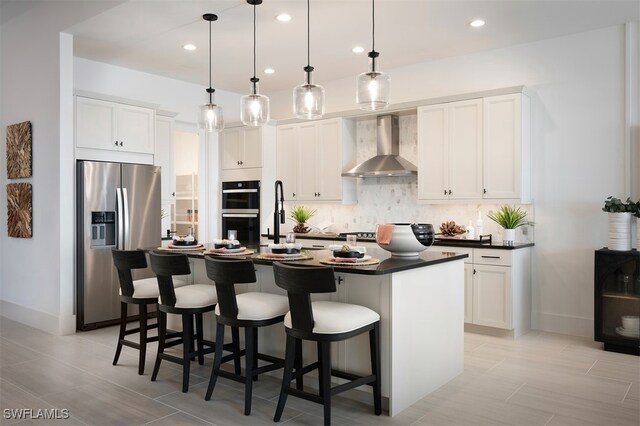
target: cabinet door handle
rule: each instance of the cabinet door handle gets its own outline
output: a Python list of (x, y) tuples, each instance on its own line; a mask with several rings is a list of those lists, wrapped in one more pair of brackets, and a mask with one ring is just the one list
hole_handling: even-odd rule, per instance
[(115, 141), (115, 145), (117, 148), (118, 144), (118, 141)]
[(485, 255), (481, 255), (482, 258), (495, 259), (499, 259), (502, 257), (498, 256), (493, 256)]
[(240, 165), (243, 165), (243, 161), (240, 161)]
[(319, 197), (322, 195), (318, 192), (317, 196)]
[(475, 276), (476, 272), (476, 269), (473, 269), (473, 273)]
[(172, 196), (176, 197), (175, 196), (175, 192), (172, 192)]
[(123, 142), (121, 140), (120, 142), (120, 146), (122, 147), (123, 146)]
[(452, 192), (449, 188), (448, 193), (450, 196), (452, 193)]
[(444, 195), (447, 195), (447, 191), (445, 188), (444, 193)]
[(338, 276), (337, 279), (339, 285), (343, 283), (342, 282), (344, 281), (344, 278), (340, 276)]
[(487, 192), (486, 188), (483, 188), (483, 194), (487, 194)]
[(295, 191), (293, 194), (292, 192), (292, 197), (296, 197)]
[(237, 163), (235, 164), (240, 165), (240, 162), (238, 161), (235, 162)]

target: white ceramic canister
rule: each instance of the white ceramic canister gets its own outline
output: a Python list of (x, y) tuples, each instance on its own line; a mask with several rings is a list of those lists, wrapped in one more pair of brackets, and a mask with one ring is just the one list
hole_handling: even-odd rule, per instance
[(629, 212), (625, 212), (621, 213), (608, 213), (608, 241), (607, 248), (610, 250), (625, 251), (631, 250), (631, 222), (632, 214)]

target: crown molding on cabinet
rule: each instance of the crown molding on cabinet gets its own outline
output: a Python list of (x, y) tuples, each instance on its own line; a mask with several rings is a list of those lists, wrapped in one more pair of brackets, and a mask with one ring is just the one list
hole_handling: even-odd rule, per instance
[(81, 90), (76, 89), (74, 92), (74, 96), (77, 96), (95, 99), (112, 102), (129, 105), (157, 110), (161, 105), (152, 103), (129, 99), (127, 98), (100, 93)]

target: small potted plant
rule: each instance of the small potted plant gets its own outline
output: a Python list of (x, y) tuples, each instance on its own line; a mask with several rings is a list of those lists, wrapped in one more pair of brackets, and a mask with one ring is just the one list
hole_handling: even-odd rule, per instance
[(633, 203), (626, 203), (615, 197), (609, 196), (605, 201), (602, 210), (608, 213), (608, 249), (613, 250), (620, 250), (625, 251), (631, 249), (631, 220), (635, 204)]
[(316, 214), (317, 211), (308, 208), (304, 206), (296, 206), (291, 209), (290, 216), (296, 223), (295, 227), (293, 228), (293, 232), (298, 233), (308, 233), (311, 229), (306, 226), (307, 221)]
[(515, 229), (529, 223), (525, 220), (527, 213), (519, 207), (504, 205), (499, 208), (497, 212), (491, 211), (486, 215), (504, 229), (503, 236), (503, 244), (508, 245), (513, 245), (515, 240)]
[(636, 249), (640, 252), (640, 198), (638, 201), (634, 202), (628, 197), (627, 202), (630, 207), (632, 215), (636, 218)]

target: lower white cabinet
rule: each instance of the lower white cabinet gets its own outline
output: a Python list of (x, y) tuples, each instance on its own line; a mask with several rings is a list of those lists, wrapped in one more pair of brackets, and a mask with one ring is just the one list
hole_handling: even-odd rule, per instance
[(522, 335), (530, 329), (531, 305), (531, 247), (510, 250), (483, 248), (473, 248), (445, 246), (435, 246), (429, 250), (463, 253), (468, 253), (469, 257), (465, 260), (465, 292), (464, 319), (465, 323), (508, 330), (513, 331), (514, 337)]

